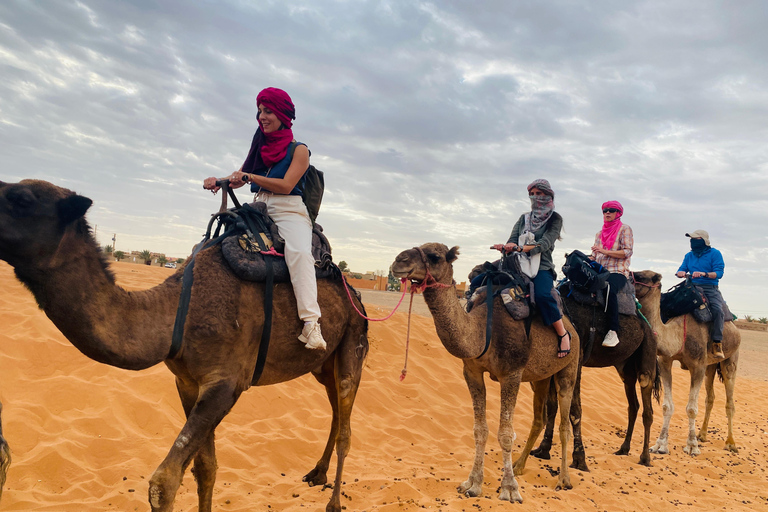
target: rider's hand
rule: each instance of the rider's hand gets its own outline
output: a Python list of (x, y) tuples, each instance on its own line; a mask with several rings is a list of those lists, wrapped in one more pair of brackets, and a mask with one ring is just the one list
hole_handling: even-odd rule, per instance
[(207, 190), (211, 190), (215, 193), (221, 188), (216, 185), (216, 182), (219, 180), (215, 177), (209, 177), (204, 180), (203, 188)]
[(234, 171), (229, 177), (230, 184), (230, 188), (236, 189), (242, 187), (246, 182), (248, 178), (248, 174), (244, 173), (241, 171)]
[(692, 275), (693, 278), (706, 277), (706, 273), (698, 271), (694, 271)]
[(681, 278), (685, 277), (685, 272), (683, 271), (679, 271), (675, 273), (676, 277)]
[(591, 248), (592, 251), (598, 253), (604, 253), (605, 250), (603, 248), (596, 245), (593, 245)]

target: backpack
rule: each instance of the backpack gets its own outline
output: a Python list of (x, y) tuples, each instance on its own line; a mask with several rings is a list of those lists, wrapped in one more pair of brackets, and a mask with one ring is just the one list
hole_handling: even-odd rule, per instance
[[(316, 218), (319, 212), (324, 192), (324, 173), (310, 164), (303, 177), (303, 189), (302, 198), (307, 210), (313, 226), (314, 226)], [(292, 143), (290, 148), (291, 158), (292, 160), (297, 143)]]
[(582, 251), (575, 250), (569, 254), (566, 254), (566, 261), (562, 268), (562, 271), (566, 277), (575, 287), (584, 292), (590, 293), (594, 293), (606, 287), (610, 272), (597, 262), (590, 260)]
[(696, 288), (688, 276), (684, 281), (661, 294), (660, 301), (660, 312), (662, 321), (665, 323), (672, 318), (690, 313), (699, 308), (704, 308), (706, 303), (705, 298), (702, 292)]

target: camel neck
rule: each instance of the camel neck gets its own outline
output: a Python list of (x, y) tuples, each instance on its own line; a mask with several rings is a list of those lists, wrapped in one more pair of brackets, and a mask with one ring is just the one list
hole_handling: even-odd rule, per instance
[(27, 270), (17, 267), (17, 275), (32, 291), (40, 307), (67, 339), (86, 356), (99, 362), (124, 369), (138, 370), (148, 368), (164, 360), (169, 351), (175, 313), (181, 286), (172, 278), (152, 289), (138, 292), (128, 292), (116, 285), (113, 278), (104, 266), (98, 253), (74, 255), (62, 263), (42, 269)]
[(641, 311), (651, 324), (653, 331), (657, 333), (657, 350), (661, 353), (667, 356), (671, 356), (679, 352), (683, 340), (678, 336), (669, 334), (675, 324), (663, 324), (660, 313), (660, 289), (655, 289), (650, 292), (640, 300), (642, 307)]
[(436, 331), (443, 345), (452, 356), (464, 359), (476, 358), (482, 351), (484, 346), (484, 329), (480, 329), (482, 323), (477, 321), (466, 312), (456, 296), (456, 285), (445, 288), (430, 288), (424, 291), (424, 298), (432, 314), (434, 320)]

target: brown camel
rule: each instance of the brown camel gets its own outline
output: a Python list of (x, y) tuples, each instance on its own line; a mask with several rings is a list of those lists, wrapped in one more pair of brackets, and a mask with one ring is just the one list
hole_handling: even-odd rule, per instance
[[(635, 386), (639, 381), (643, 405), (644, 440), (639, 463), (646, 466), (651, 466), (649, 447), (651, 426), (653, 422), (652, 395), (659, 396), (660, 381), (658, 377), (656, 359), (657, 341), (650, 327), (638, 317), (620, 315), (620, 343), (614, 347), (604, 347), (600, 342), (609, 330), (607, 314), (594, 308), (600, 307), (583, 305), (568, 297), (563, 297), (565, 311), (578, 332), (582, 346), (582, 367), (615, 367), (623, 383), (628, 405), (628, 424), (624, 440), (616, 455), (628, 455), (639, 406)], [(574, 446), (571, 467), (588, 471), (581, 431), (582, 412), (580, 394), (582, 371), (580, 366), (574, 390), (570, 413), (574, 436)], [(530, 453), (535, 457), (549, 459), (552, 442), (557, 403), (551, 389), (547, 404), (547, 423), (544, 436), (540, 447)], [(595, 329), (590, 337), (591, 327)]]
[[(0, 499), (2, 496), (3, 488), (6, 480), (7, 472), (11, 462), (10, 449), (2, 434), (2, 423), (0, 419)], [(2, 412), (2, 403), (0, 403), (0, 416)]]
[[(697, 322), (691, 314), (670, 319), (667, 324), (662, 323), (660, 312), (661, 275), (649, 270), (634, 273), (637, 298), (642, 305), (642, 311), (649, 320), (658, 337), (658, 357), (664, 393), (663, 411), (664, 415), (663, 425), (659, 436), (651, 452), (665, 454), (669, 452), (668, 443), (669, 425), (674, 409), (672, 397), (672, 363), (676, 360), (691, 373), (691, 381), (688, 403), (686, 409), (689, 421), (689, 434), (684, 452), (691, 455), (700, 455), (698, 440), (705, 442), (710, 415), (714, 402), (714, 378), (716, 371), (721, 375), (726, 391), (726, 412), (728, 420), (728, 433), (725, 448), (732, 452), (738, 452), (733, 436), (733, 418), (735, 409), (733, 396), (739, 355), (740, 334), (732, 321), (724, 324), (722, 348), (726, 358), (715, 358), (708, 349), (710, 338), (710, 325)], [(705, 378), (707, 396), (705, 417), (697, 437), (695, 429), (695, 422), (698, 411), (698, 395)]]
[[(153, 512), (170, 512), (186, 467), (194, 460), (200, 512), (210, 512), (216, 469), (214, 430), (243, 392), (250, 387), (263, 327), (263, 284), (238, 280), (223, 260), (219, 246), (202, 250), (196, 257), (194, 281), (181, 351), (172, 359), (167, 360), (181, 287), (182, 268), (160, 285), (146, 291), (128, 292), (117, 286), (84, 217), (91, 200), (43, 181), (25, 180), (17, 184), (0, 183), (0, 258), (12, 265), (18, 278), (30, 289), (42, 310), (77, 349), (98, 362), (136, 371), (164, 362), (176, 377), (176, 384), (187, 419), (169, 452), (149, 481), (148, 497)], [(309, 372), (326, 388), (333, 414), (329, 438), (319, 462), (303, 479), (311, 485), (323, 485), (335, 444), (338, 462), (332, 496), (326, 510), (339, 512), (343, 465), (351, 440), (350, 417), (368, 347), (367, 322), (356, 313), (340, 280), (321, 280), (318, 284), (318, 298), (323, 315), (322, 332), (328, 344), (327, 350), (309, 350), (297, 339), (302, 328), (291, 286), (279, 284), (274, 289), (274, 316), (268, 358), (258, 386), (291, 380)]]
[[(458, 247), (450, 248), (440, 243), (429, 243), (400, 253), (393, 264), (392, 271), (395, 276), (407, 278), (413, 282), (429, 284), (423, 295), (433, 317), (437, 334), (450, 354), (462, 359), (464, 376), (472, 398), (474, 413), (475, 458), (469, 478), (457, 489), (468, 496), (479, 496), (482, 490), (484, 457), (488, 431), (486, 416), (486, 392), (484, 374), (489, 372), (491, 379), (501, 383), (501, 407), (498, 437), (502, 451), (504, 468), (498, 499), (514, 502), (523, 502), (515, 476), (522, 474), (529, 454), (544, 425), (544, 408), (550, 377), (554, 377), (561, 409), (570, 411), (570, 403), (578, 368), (579, 342), (572, 325), (565, 319), (566, 328), (572, 333), (571, 354), (562, 358), (557, 357), (559, 341), (553, 328), (544, 326), (539, 317), (534, 318), (530, 328), (530, 337), (526, 333), (525, 322), (512, 320), (499, 297), (494, 300), (492, 335), (489, 346), (484, 355), (487, 311), (484, 300), (467, 313), (458, 300), (453, 279), (453, 263), (458, 255)], [(511, 452), (514, 439), (513, 416), (521, 381), (531, 382), (534, 392), (532, 427), (526, 444), (518, 460), (512, 465)], [(564, 448), (556, 489), (572, 489), (568, 471), (567, 452)], [(567, 418), (561, 418), (560, 435), (562, 446), (567, 446), (569, 427)]]

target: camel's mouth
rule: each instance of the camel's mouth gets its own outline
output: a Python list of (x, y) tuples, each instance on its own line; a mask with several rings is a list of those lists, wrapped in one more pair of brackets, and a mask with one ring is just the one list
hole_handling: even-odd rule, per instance
[(390, 269), (394, 277), (400, 279), (404, 278), (408, 280), (420, 282), (426, 277), (422, 271), (408, 252), (409, 251), (405, 251), (397, 256)]

